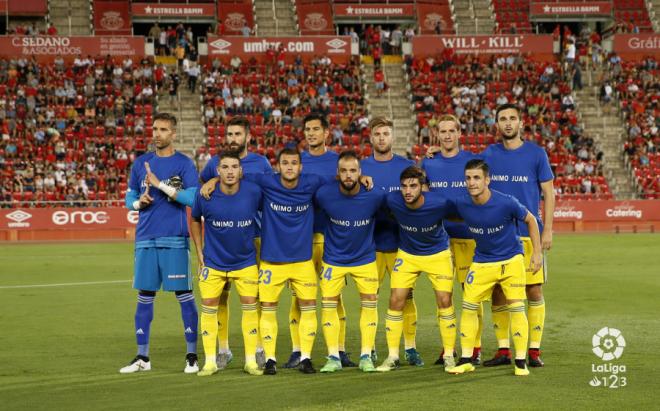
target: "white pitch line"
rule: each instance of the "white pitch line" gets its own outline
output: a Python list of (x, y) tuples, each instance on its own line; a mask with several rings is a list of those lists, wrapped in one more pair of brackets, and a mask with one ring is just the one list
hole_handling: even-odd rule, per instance
[(132, 281), (130, 280), (115, 280), (113, 281), (84, 282), (65, 283), (49, 284), (22, 285), (10, 286), (0, 286), (0, 289), (10, 289), (31, 288), (54, 287), (76, 286), (89, 285), (108, 284), (127, 283)]

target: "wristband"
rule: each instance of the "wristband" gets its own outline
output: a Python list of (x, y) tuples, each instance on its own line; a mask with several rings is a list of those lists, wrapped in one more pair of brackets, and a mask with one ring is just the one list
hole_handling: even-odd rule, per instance
[(175, 188), (168, 185), (161, 181), (158, 186), (159, 189), (165, 194), (169, 197), (171, 197), (175, 196), (177, 191)]
[(132, 205), (135, 210), (140, 210), (141, 208), (141, 204), (139, 200), (137, 200), (133, 202)]

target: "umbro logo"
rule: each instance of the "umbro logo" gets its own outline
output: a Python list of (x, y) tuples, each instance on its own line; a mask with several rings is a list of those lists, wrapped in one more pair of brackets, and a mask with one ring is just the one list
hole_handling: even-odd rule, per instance
[(541, 331), (541, 329), (542, 329), (540, 325), (538, 325), (532, 329), (536, 331)]
[(188, 334), (192, 334), (193, 332), (191, 328), (192, 327), (187, 327), (184, 332), (184, 333)]
[(375, 322), (371, 322), (370, 324), (369, 322), (367, 326), (372, 327), (376, 327), (376, 323)]
[(325, 327), (329, 327), (333, 325), (329, 322), (327, 322), (322, 325)]
[(269, 341), (273, 340), (271, 339), (273, 338), (269, 335), (268, 335), (264, 337), (264, 340)]
[(447, 327), (449, 329), (456, 328), (456, 324), (452, 324)]
[(203, 337), (207, 336), (210, 334), (206, 331), (203, 331), (202, 334)]
[(460, 333), (461, 337), (466, 337), (466, 335), (462, 332)]
[(307, 335), (310, 337), (314, 337), (316, 336), (316, 332), (312, 332)]
[(257, 329), (252, 329), (249, 333), (249, 335), (256, 335), (257, 333)]
[(499, 329), (498, 325), (497, 324), (493, 324), (493, 328), (495, 329)]
[(291, 319), (290, 324), (294, 325), (298, 323), (299, 322), (295, 319)]
[(385, 331), (386, 329), (386, 332), (391, 332), (391, 329), (388, 327), (386, 327)]
[(519, 332), (517, 332), (512, 335), (515, 337), (521, 337), (521, 333)]
[(140, 328), (136, 331), (136, 335), (144, 335), (144, 331)]

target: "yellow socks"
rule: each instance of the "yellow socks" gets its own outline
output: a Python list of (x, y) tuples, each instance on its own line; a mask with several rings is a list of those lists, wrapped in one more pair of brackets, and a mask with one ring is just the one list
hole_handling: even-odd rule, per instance
[(292, 344), (292, 351), (296, 352), (300, 351), (300, 342), (299, 329), (301, 316), (300, 308), (296, 296), (292, 289), (291, 303), (289, 313), (289, 325), (290, 333)]
[(445, 308), (437, 308), (437, 318), (444, 350), (447, 355), (451, 355), (455, 349), (457, 329), (455, 311), (453, 304), (451, 307)]
[(529, 334), (529, 326), (525, 312), (525, 307), (524, 302), (516, 302), (508, 305), (509, 312), (511, 313), (511, 333), (513, 337), (513, 342), (515, 350), (515, 358), (518, 360), (525, 360), (527, 353), (527, 347)]
[(399, 358), (399, 349), (401, 336), (403, 329), (403, 311), (397, 311), (388, 309), (386, 317), (385, 328), (386, 326), (386, 336), (389, 352), (389, 358)]
[(215, 362), (218, 331), (218, 306), (211, 306), (201, 305), (201, 317), (200, 321), (203, 346), (207, 362)]
[(220, 303), (217, 309), (218, 336), (218, 340), (220, 352), (229, 352), (229, 290), (223, 290), (220, 299)]
[(259, 318), (257, 310), (257, 302), (250, 304), (242, 304), (242, 330), (244, 342), (246, 363), (253, 361), (255, 361), (255, 354), (259, 337), (258, 333), (259, 325)]
[[(460, 358), (470, 358), (472, 357), (478, 325), (477, 311), (478, 309), (479, 303), (471, 303), (467, 301), (463, 301), (460, 329), (462, 354)], [(444, 351), (447, 355), (451, 355), (451, 352)]]
[(377, 307), (377, 301), (362, 300), (361, 304), (360, 329), (361, 333), (361, 355), (370, 355), (375, 345), (375, 340), (378, 320)]
[(301, 357), (301, 361), (305, 359), (311, 358), (311, 354), (317, 330), (316, 304), (309, 306), (300, 306), (301, 313), (301, 317), (299, 331)]
[(479, 307), (477, 311), (478, 323), (478, 328), (477, 333), (475, 339), (475, 348), (480, 348), (481, 346), (481, 341), (484, 321), (483, 320), (484, 311), (483, 307), (483, 303), (479, 303)]
[(529, 332), (529, 348), (540, 348), (543, 333), (545, 316), (545, 304), (544, 299), (537, 301), (528, 300), (528, 310)]
[(416, 347), (416, 343), (415, 338), (416, 338), (417, 316), (417, 308), (413, 296), (413, 291), (410, 290), (403, 309), (403, 327), (404, 343), (405, 349), (414, 348)]
[(346, 326), (346, 313), (344, 305), (342, 300), (342, 296), (340, 295), (337, 307), (337, 310), (339, 322), (339, 334), (338, 338), (339, 343), (338, 348), (339, 346), (339, 351), (345, 351)]
[(510, 348), (509, 332), (510, 326), (510, 314), (506, 305), (498, 306), (493, 305), (491, 309), (492, 309), (492, 316), (493, 326), (495, 331), (495, 335), (498, 343), (498, 348)]
[(322, 300), (322, 324), (324, 337), (328, 350), (328, 355), (339, 358), (339, 333), (340, 329), (338, 312), (337, 307), (337, 301), (330, 301)]
[(270, 307), (262, 306), (260, 325), (263, 346), (267, 359), (271, 359), (276, 360), (276, 343), (278, 331), (277, 316), (276, 317), (277, 307)]

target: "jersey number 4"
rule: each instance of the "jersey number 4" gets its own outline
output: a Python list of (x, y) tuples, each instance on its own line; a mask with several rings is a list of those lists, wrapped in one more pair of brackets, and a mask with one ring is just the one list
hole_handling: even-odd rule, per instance
[(329, 267), (324, 271), (323, 275), (323, 279), (324, 278), (328, 281), (330, 281), (332, 278), (332, 267)]

